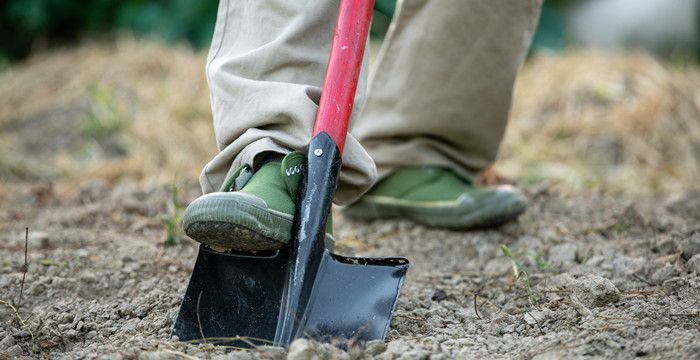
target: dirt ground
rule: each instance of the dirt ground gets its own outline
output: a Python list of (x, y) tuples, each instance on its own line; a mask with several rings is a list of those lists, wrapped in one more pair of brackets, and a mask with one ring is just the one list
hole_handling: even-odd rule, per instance
[[(412, 264), (385, 342), (322, 344), (300, 339), (286, 350), (270, 347), (241, 351), (204, 344), (188, 344), (171, 339), (170, 330), (196, 256), (196, 244), (184, 236), (168, 247), (165, 240), (182, 236), (175, 226), (184, 206), (200, 194), (195, 178), (201, 166), (214, 152), (213, 143), (200, 141), (212, 136), (201, 54), (182, 48), (127, 41), (109, 45), (91, 45), (45, 54), (0, 71), (0, 358), (141, 359), (199, 358), (240, 359), (382, 358), (386, 359), (501, 358), (547, 359), (591, 357), (700, 359), (700, 188), (697, 184), (700, 166), (700, 73), (696, 67), (673, 67), (639, 54), (572, 53), (532, 59), (520, 76), (510, 129), (497, 168), (522, 186), (531, 204), (518, 221), (493, 229), (463, 232), (430, 229), (403, 221), (354, 222), (335, 211), (335, 229), (339, 253), (368, 256), (406, 256)], [(25, 253), (25, 226), (30, 229)], [(492, 172), (485, 180), (499, 181)]]
[[(435, 358), (473, 357), (564, 358), (583, 356), (674, 358), (697, 358), (700, 353), (700, 193), (691, 193), (677, 199), (657, 198), (627, 200), (597, 192), (563, 197), (555, 188), (545, 185), (526, 189), (532, 204), (519, 221), (496, 229), (470, 232), (433, 230), (401, 221), (355, 223), (336, 213), (340, 252), (347, 254), (407, 256), (412, 263), (386, 343), (353, 344), (348, 354), (330, 346), (306, 342), (294, 344), (290, 358), (311, 358), (311, 352), (330, 357)], [(20, 225), (30, 225), (27, 272), (20, 314), (25, 324), (21, 324), (8, 306), (0, 309), (0, 354), (5, 357), (127, 358), (214, 357), (285, 357), (281, 350), (265, 348), (252, 351), (229, 353), (208, 345), (189, 345), (168, 339), (169, 333), (196, 254), (195, 242), (186, 239), (176, 246), (166, 247), (159, 214), (167, 213), (171, 191), (166, 187), (141, 188), (127, 182), (114, 187), (95, 181), (83, 183), (77, 196), (62, 198), (53, 194), (50, 186), (22, 187), (13, 191), (0, 211), (0, 220), (7, 225), (0, 236), (1, 252), (0, 300), (18, 301), (22, 278), (24, 235)], [(513, 260), (531, 283), (530, 292), (524, 277), (514, 279)], [(504, 256), (501, 246), (509, 248), (513, 259)], [(194, 185), (185, 197), (190, 199), (197, 194)]]

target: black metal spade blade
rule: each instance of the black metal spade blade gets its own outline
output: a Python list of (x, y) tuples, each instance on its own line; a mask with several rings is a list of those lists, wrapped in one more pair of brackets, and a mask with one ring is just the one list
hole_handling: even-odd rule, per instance
[[(254, 345), (270, 345), (274, 343), (286, 277), (288, 251), (280, 251), (265, 255), (254, 255), (220, 253), (200, 246), (198, 258), (172, 332), (182, 341), (200, 341), (223, 345), (246, 347)], [(304, 336), (323, 341), (334, 339), (349, 339), (364, 340), (383, 339), (386, 334), (408, 264), (405, 258), (388, 258), (380, 259), (343, 257), (324, 251), (302, 323), (298, 324)]]

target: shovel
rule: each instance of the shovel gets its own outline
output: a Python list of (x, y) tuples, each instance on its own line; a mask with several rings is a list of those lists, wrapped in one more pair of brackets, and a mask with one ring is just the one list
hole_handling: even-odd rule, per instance
[(373, 7), (372, 0), (342, 0), (340, 6), (330, 57), (312, 138), (308, 148), (308, 162), (295, 215), (293, 237), (288, 248), (271, 252), (243, 253), (213, 251), (202, 244), (173, 329), (173, 334), (183, 341), (206, 342), (239, 347), (264, 345), (287, 346), (293, 339), (303, 337), (324, 341), (345, 339), (362, 341), (384, 339), (408, 268), (408, 261), (404, 258), (368, 258), (346, 257), (331, 253), (324, 245), (325, 228), (341, 165), (341, 156), (346, 136)]

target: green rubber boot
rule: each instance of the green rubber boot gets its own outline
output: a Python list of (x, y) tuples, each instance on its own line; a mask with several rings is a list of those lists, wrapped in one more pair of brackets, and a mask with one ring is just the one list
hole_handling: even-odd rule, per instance
[[(285, 156), (281, 162), (270, 161), (253, 173), (251, 166), (245, 165), (228, 178), (221, 191), (204, 195), (196, 199), (186, 208), (183, 218), (183, 227), (186, 234), (195, 241), (218, 248), (242, 251), (275, 250), (285, 247), (291, 239), (293, 218), (304, 167), (306, 166), (306, 156), (298, 151)], [(329, 214), (325, 241), (328, 248), (332, 249), (334, 244), (331, 221), (331, 214)]]
[(525, 210), (527, 203), (525, 196), (515, 188), (507, 185), (494, 187), (477, 187), (448, 168), (423, 166), (425, 167), (401, 167), (379, 183), (358, 201), (344, 209), (343, 213), (350, 217), (359, 219), (406, 218), (421, 224), (436, 227), (459, 229), (481, 228), (498, 225), (516, 218)]

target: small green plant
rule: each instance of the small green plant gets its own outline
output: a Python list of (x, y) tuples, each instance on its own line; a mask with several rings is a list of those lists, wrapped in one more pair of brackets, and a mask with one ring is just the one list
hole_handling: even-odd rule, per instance
[(613, 225), (613, 229), (616, 235), (620, 235), (627, 231), (631, 229), (631, 225), (623, 221), (619, 221)]
[(541, 253), (537, 253), (534, 257), (534, 259), (539, 269), (543, 270), (544, 271), (549, 271), (554, 269), (554, 265), (553, 265), (545, 260), (544, 255)]
[(166, 234), (165, 246), (172, 246), (177, 245), (181, 241), (183, 233), (180, 225), (182, 219), (184, 208), (179, 199), (179, 193), (178, 188), (173, 182), (171, 193), (171, 201), (169, 205), (169, 214), (165, 216), (162, 220)]
[(39, 263), (44, 266), (61, 266), (61, 263), (53, 259), (47, 258), (39, 260)]
[(81, 129), (84, 136), (89, 137), (104, 138), (121, 132), (125, 127), (126, 123), (122, 112), (109, 87), (93, 85), (88, 88), (91, 104), (90, 112), (83, 120)]
[(500, 247), (502, 252), (505, 256), (511, 260), (512, 266), (512, 271), (515, 282), (522, 282), (527, 290), (529, 303), (534, 306), (538, 303), (540, 297), (533, 288), (528, 274), (524, 269), (521, 263), (517, 261), (515, 257), (507, 246), (501, 243)]

